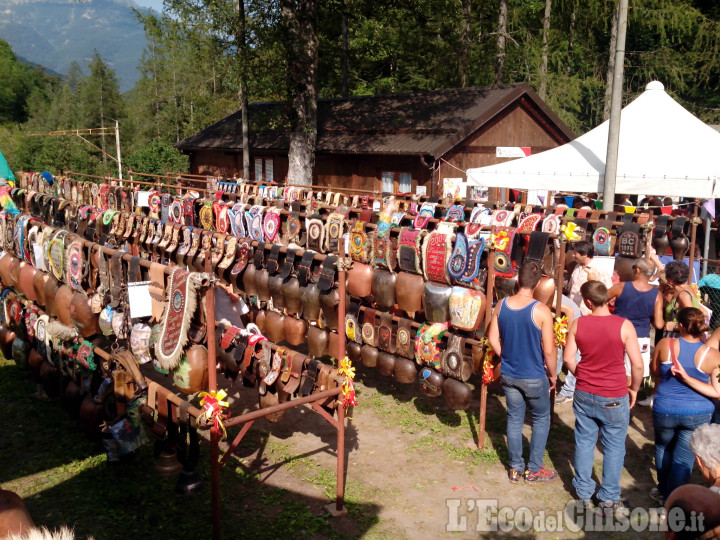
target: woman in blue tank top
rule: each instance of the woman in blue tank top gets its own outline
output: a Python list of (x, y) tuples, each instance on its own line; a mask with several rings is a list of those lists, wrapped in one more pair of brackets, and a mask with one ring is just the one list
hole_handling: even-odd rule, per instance
[(701, 338), (708, 329), (704, 314), (696, 308), (683, 308), (678, 314), (678, 328), (681, 338), (664, 338), (656, 345), (650, 370), (658, 380), (654, 403), (653, 418), (655, 437), (656, 469), (658, 476), (658, 490), (664, 502), (674, 489), (686, 483), (691, 475), (694, 459), (689, 443), (693, 431), (701, 425), (710, 422), (714, 409), (712, 398), (720, 398), (720, 352), (703, 344)]

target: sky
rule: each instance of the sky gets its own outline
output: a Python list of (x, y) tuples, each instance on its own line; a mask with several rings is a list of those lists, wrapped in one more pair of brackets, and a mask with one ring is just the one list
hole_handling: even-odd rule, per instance
[(151, 8), (161, 13), (163, 6), (163, 0), (134, 0), (139, 6)]

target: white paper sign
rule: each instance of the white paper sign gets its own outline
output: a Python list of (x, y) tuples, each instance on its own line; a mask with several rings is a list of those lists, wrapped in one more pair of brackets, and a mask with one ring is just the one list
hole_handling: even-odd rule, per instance
[(148, 207), (149, 205), (149, 198), (150, 192), (146, 191), (138, 191), (137, 194), (137, 206), (142, 207)]
[(496, 147), (496, 157), (501, 158), (519, 158), (526, 157), (532, 154), (531, 147)]
[(152, 306), (149, 288), (151, 281), (145, 282), (136, 282), (128, 283), (128, 295), (131, 319), (138, 318), (147, 317), (152, 315)]
[(44, 252), (43, 247), (33, 243), (33, 248), (35, 259), (34, 257), (35, 262), (35, 266), (38, 270), (45, 271), (44, 260)]
[(427, 190), (426, 186), (417, 186), (416, 189), (416, 195), (419, 196), (424, 196), (427, 194)]

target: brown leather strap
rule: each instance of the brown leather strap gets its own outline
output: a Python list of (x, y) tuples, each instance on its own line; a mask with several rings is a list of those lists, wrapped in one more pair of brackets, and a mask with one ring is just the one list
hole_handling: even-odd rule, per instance
[(392, 315), (388, 312), (383, 312), (380, 316), (379, 325), (377, 331), (377, 344), (379, 349), (392, 354), (395, 352), (395, 343), (393, 339), (393, 320)]
[(413, 332), (410, 320), (402, 318), (398, 323), (398, 328), (396, 336), (396, 354), (409, 359), (414, 359), (414, 354), (413, 347), (414, 339)]
[(376, 337), (375, 320), (376, 322), (376, 311), (371, 308), (366, 308), (364, 314), (362, 332), (363, 340), (365, 344), (375, 347), (377, 342)]

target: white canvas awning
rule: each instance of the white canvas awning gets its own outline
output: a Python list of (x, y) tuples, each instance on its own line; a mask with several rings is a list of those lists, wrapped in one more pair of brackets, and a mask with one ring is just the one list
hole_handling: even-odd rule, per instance
[[(720, 133), (698, 119), (667, 94), (659, 81), (648, 83), (647, 90), (622, 110), (617, 169), (616, 193), (709, 198), (720, 196), (720, 144)], [(603, 194), (609, 121), (606, 122), (565, 145), (534, 155), (500, 164), (467, 170), (468, 185), (522, 189), (532, 189)]]

